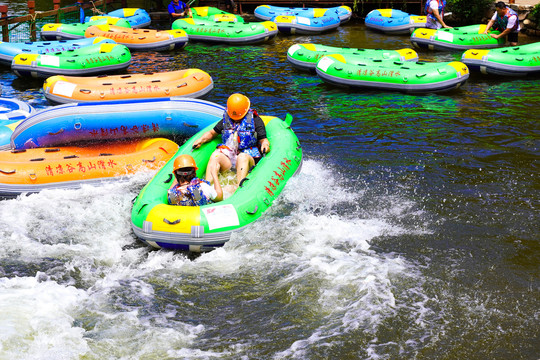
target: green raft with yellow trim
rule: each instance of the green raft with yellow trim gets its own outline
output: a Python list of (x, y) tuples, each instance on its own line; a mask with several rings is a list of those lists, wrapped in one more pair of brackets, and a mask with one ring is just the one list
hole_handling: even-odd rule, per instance
[(203, 6), (201, 7), (191, 7), (192, 15), (193, 18), (213, 21), (232, 22), (237, 22), (244, 23), (245, 21), (242, 16), (230, 13), (219, 9), (214, 7)]
[(414, 47), (435, 50), (460, 50), (486, 48), (493, 48), (501, 46), (505, 44), (505, 38), (494, 39), (490, 34), (499, 34), (499, 31), (490, 30), (487, 34), (483, 34), (486, 28), (485, 24), (451, 28), (442, 28), (437, 30), (424, 28), (417, 28), (411, 35), (410, 40)]
[(40, 35), (43, 40), (72, 40), (85, 38), (85, 31), (90, 27), (96, 25), (112, 25), (127, 28), (131, 28), (130, 24), (126, 19), (110, 17), (99, 17), (94, 20), (83, 23), (64, 24), (60, 23), (49, 23), (42, 26)]
[(466, 82), (469, 76), (469, 71), (466, 65), (460, 62), (408, 62), (364, 59), (349, 55), (334, 54), (323, 57), (317, 64), (316, 71), (318, 76), (324, 81), (331, 84), (345, 87), (362, 88), (369, 88), (381, 90), (393, 90), (411, 93), (442, 92), (457, 88)]
[(218, 43), (222, 43), (232, 45), (248, 45), (262, 43), (274, 38), (278, 34), (278, 29), (275, 23), (270, 21), (258, 22), (247, 22), (243, 23), (239, 22), (213, 21), (207, 20), (200, 18), (185, 18), (175, 20), (172, 25), (173, 30), (182, 30), (187, 33), (190, 41), (198, 41)]
[(370, 59), (392, 60), (399, 61), (418, 61), (418, 54), (412, 49), (387, 50), (383, 49), (367, 49), (349, 48), (328, 46), (319, 44), (295, 44), (289, 47), (287, 54), (287, 60), (297, 69), (315, 72), (317, 62), (325, 55), (336, 54), (353, 55)]
[(64, 51), (52, 54), (18, 54), (13, 58), (11, 66), (12, 70), (20, 77), (25, 77), (29, 76), (37, 78), (47, 78), (54, 75), (95, 75), (123, 70), (129, 66), (131, 62), (131, 54), (129, 50), (124, 44), (101, 43), (77, 49)]
[(142, 190), (135, 199), (131, 214), (132, 228), (137, 237), (153, 247), (198, 252), (208, 251), (224, 245), (230, 239), (232, 234), (248, 226), (261, 217), (282, 192), (289, 179), (301, 170), (303, 155), (299, 140), (290, 125), (293, 117), (288, 114), (285, 121), (273, 116), (261, 116), (266, 126), (267, 136), (270, 143), (270, 150), (250, 172), (231, 196), (220, 202), (200, 206), (180, 206), (168, 204), (167, 193), (176, 181), (172, 174), (174, 159), (181, 154), (191, 154), (198, 165), (197, 177), (204, 178), (208, 161), (211, 155), (221, 141), (220, 136), (192, 151), (193, 143), (205, 132), (213, 128), (215, 124), (208, 126), (185, 143), (171, 159)]
[(461, 61), (467, 65), (472, 70), (479, 71), (485, 74), (491, 74), (509, 76), (517, 76), (536, 75), (540, 74), (540, 42), (518, 46), (487, 50), (481, 49), (471, 49), (463, 53)]

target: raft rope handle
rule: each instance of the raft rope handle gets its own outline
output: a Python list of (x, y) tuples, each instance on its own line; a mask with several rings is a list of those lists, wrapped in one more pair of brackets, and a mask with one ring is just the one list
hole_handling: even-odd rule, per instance
[(6, 174), (10, 175), (8, 174), (12, 174), (16, 173), (16, 169), (10, 170), (6, 170), (0, 169), (0, 173)]
[(76, 155), (68, 155), (70, 156), (65, 156), (64, 159), (69, 159), (78, 158), (78, 156)]
[(163, 218), (163, 221), (168, 224), (171, 225), (175, 225), (180, 223), (181, 221), (181, 219), (176, 219), (178, 220), (172, 221), (172, 222), (165, 218)]
[(43, 161), (46, 159), (44, 158), (33, 158), (35, 159), (30, 159), (30, 161)]
[(244, 183), (244, 182), (249, 180), (249, 178), (245, 177), (247, 178), (242, 179), (239, 184), (239, 188), (243, 188), (242, 187)]
[(258, 206), (256, 204), (255, 207), (253, 211), (246, 210), (246, 213), (252, 215), (256, 214), (258, 210)]
[(26, 149), (15, 149), (10, 151), (12, 152), (10, 153), (21, 153), (26, 152)]
[(168, 183), (172, 180), (173, 176), (172, 174), (168, 174), (168, 178), (164, 181), (164, 183)]
[(64, 129), (63, 128), (61, 129), (57, 132), (53, 133), (52, 132), (48, 132), (49, 135), (58, 135), (64, 132)]
[(91, 90), (87, 89), (80, 89), (79, 91), (84, 94), (90, 94), (91, 92)]
[(57, 152), (61, 150), (58, 148), (49, 148), (44, 150), (46, 153), (53, 152)]
[[(139, 215), (140, 213), (144, 207), (148, 205), (149, 204), (143, 204), (140, 208), (138, 212)], [(137, 198), (138, 196), (137, 196), (131, 201), (134, 202)]]
[(36, 180), (37, 178), (37, 177), (36, 173), (30, 173), (29, 176), (31, 180)]
[(180, 88), (188, 85), (187, 82), (185, 82), (179, 85), (177, 85), (177, 88)]
[(154, 162), (156, 159), (155, 155), (151, 160), (146, 159), (142, 159), (143, 162)]

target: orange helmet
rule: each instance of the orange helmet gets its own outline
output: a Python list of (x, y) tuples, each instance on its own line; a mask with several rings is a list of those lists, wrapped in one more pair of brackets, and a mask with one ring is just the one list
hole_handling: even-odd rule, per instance
[(196, 170), (198, 169), (196, 165), (196, 163), (194, 159), (191, 155), (184, 154), (179, 156), (175, 159), (173, 167), (173, 171), (176, 171), (183, 168), (193, 168)]
[(234, 120), (239, 120), (243, 118), (247, 113), (250, 108), (250, 100), (246, 96), (236, 93), (231, 95), (228, 99), (227, 104), (227, 112), (230, 118)]

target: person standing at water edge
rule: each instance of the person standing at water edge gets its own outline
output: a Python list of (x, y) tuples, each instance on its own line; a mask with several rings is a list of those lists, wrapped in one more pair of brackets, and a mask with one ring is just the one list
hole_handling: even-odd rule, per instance
[[(269, 142), (266, 136), (266, 129), (263, 121), (258, 115), (256, 111), (250, 108), (250, 102), (249, 98), (241, 94), (236, 93), (231, 95), (228, 99), (227, 106), (222, 120), (218, 122), (214, 128), (204, 134), (197, 140), (193, 143), (193, 148), (198, 148), (203, 144), (211, 140), (221, 133), (223, 142), (214, 152), (209, 161), (206, 173), (206, 179), (210, 181), (216, 175), (218, 171), (225, 171), (236, 167), (237, 173), (237, 180), (239, 184), (247, 175), (250, 168), (253, 167), (263, 154), (269, 152), (270, 148)], [(231, 142), (237, 144), (237, 149), (231, 146)]]
[(500, 1), (496, 3), (495, 8), (496, 11), (493, 16), (489, 21), (483, 34), (487, 34), (491, 27), (493, 26), (494, 30), (500, 31), (500, 34), (491, 34), (491, 38), (492, 37), (496, 39), (506, 36), (510, 46), (516, 46), (518, 43), (518, 35), (520, 28), (518, 16), (516, 12), (510, 8), (506, 6), (504, 2)]
[(171, 19), (171, 23), (172, 22), (177, 19), (187, 17), (192, 17), (191, 10), (183, 1), (177, 0), (172, 0), (170, 4), (168, 6), (168, 11), (170, 15)]
[(426, 0), (425, 11), (427, 17), (426, 26), (428, 28), (436, 30), (442, 28), (452, 28), (445, 24), (443, 19), (445, 6), (446, 6), (446, 0)]
[(176, 178), (177, 182), (168, 192), (168, 200), (171, 205), (196, 206), (200, 206), (223, 200), (223, 192), (220, 184), (217, 178), (217, 170), (214, 180), (213, 188), (208, 181), (197, 178), (196, 173), (197, 167), (195, 161), (192, 156), (185, 154), (177, 157), (174, 162), (173, 173)]

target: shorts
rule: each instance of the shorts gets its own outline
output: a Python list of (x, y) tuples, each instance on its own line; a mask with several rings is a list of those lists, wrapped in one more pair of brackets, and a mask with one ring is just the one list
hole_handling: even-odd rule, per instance
[(517, 43), (518, 41), (518, 32), (510, 32), (507, 36), (507, 41), (513, 43)]

